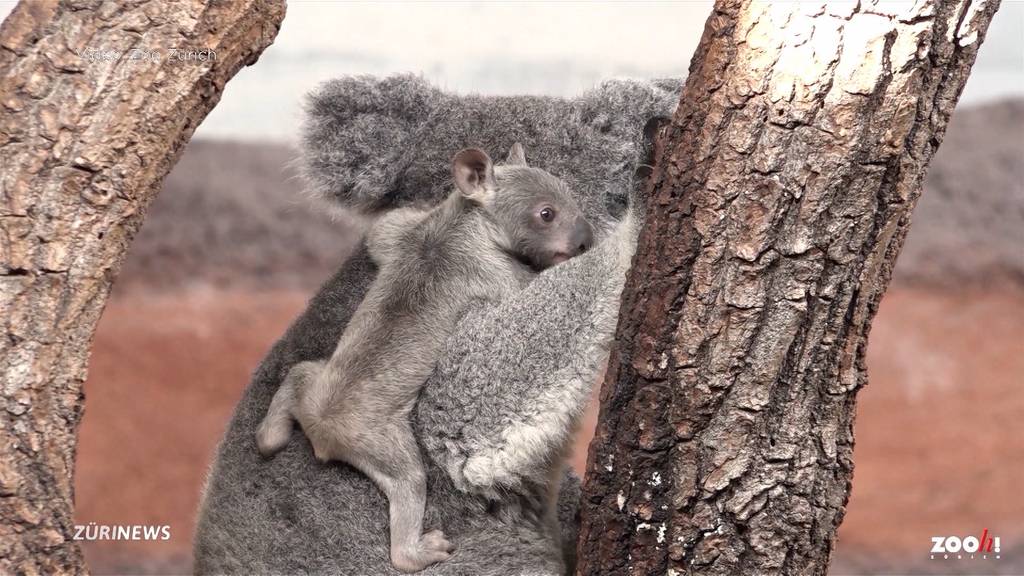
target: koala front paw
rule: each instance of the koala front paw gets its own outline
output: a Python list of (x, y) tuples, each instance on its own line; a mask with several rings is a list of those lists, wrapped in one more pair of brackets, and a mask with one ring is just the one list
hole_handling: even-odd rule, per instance
[(433, 564), (447, 560), (455, 548), (447, 539), (444, 533), (440, 530), (433, 530), (422, 535), (417, 545), (410, 547), (393, 547), (391, 553), (392, 565), (399, 571), (410, 573), (420, 571)]
[(420, 547), (425, 550), (438, 551), (449, 553), (453, 551), (454, 547), (447, 539), (443, 531), (439, 530), (431, 530), (423, 535), (420, 542)]

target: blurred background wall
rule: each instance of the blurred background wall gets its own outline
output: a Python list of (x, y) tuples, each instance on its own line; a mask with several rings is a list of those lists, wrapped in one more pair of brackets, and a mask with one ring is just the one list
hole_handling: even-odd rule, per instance
[[(574, 95), (611, 76), (652, 77), (684, 74), (711, 7), (711, 2), (495, 4), (471, 3), (385, 4), (292, 1), (280, 37), (255, 66), (243, 70), (233, 81), (167, 180), (130, 252), (98, 330), (88, 378), (76, 482), (78, 523), (171, 525), (169, 542), (91, 542), (85, 550), (95, 574), (187, 573), (194, 515), (206, 466), (252, 370), (316, 288), (341, 263), (362, 232), (358, 218), (329, 218), (306, 204), (288, 164), (294, 157), (303, 94), (321, 81), (344, 74), (414, 71), (449, 90), (480, 93)], [(860, 394), (854, 486), (846, 520), (840, 530), (832, 574), (927, 573), (937, 574), (1024, 573), (1024, 502), (1019, 495), (1024, 472), (1024, 184), (1024, 2), (1003, 0), (945, 141), (934, 162), (894, 279), (872, 329), (868, 358), (870, 385)], [(930, 561), (931, 536), (977, 534), (984, 528), (1002, 537), (1003, 555), (999, 562)], [(574, 463), (581, 470), (590, 430), (584, 430)], [(13, 6), (0, 1), (0, 18)]]

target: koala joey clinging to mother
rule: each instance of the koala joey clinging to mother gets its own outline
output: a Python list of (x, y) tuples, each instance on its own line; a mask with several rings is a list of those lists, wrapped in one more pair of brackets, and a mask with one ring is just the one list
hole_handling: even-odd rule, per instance
[(430, 210), (403, 208), (386, 213), (372, 227), (366, 240), (369, 254), (380, 270), (342, 335), (332, 355), (326, 360), (301, 362), (290, 368), (256, 433), (259, 451), (267, 457), (288, 443), (294, 420), (299, 422), (319, 461), (343, 460), (363, 472), (383, 491), (389, 503), (391, 563), (399, 570), (412, 572), (448, 558), (453, 548), (440, 529), (422, 533), (427, 481), (409, 415), (459, 318), (474, 300), (496, 300), (526, 285), (538, 272), (588, 250), (593, 242), (593, 230), (562, 181), (547, 172), (527, 165), (522, 145), (515, 144), (504, 165), (494, 166), (489, 156), (476, 148), (458, 152), (452, 164), (456, 188), (440, 205)]

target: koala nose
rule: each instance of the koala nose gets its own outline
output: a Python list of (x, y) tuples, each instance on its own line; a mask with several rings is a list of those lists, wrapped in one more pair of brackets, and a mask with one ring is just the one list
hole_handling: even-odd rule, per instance
[(589, 222), (580, 216), (576, 222), (571, 236), (569, 245), (573, 247), (576, 255), (586, 252), (593, 244), (593, 229)]

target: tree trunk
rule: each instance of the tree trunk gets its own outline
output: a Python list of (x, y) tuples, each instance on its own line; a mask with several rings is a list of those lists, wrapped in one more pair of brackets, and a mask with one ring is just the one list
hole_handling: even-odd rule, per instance
[(680, 106), (662, 138), (658, 165), (650, 181), (648, 215), (624, 295), (618, 334), (601, 394), (601, 414), (590, 452), (582, 508), (578, 574), (825, 574), (850, 490), (856, 393), (866, 382), (864, 353), (870, 324), (905, 237), (927, 164), (938, 146), (998, 2), (964, 0), (906, 3), (813, 3), (718, 0), (695, 55)]
[(0, 303), (5, 334), (0, 345), (0, 574), (48, 574), (84, 572), (80, 549), (74, 540), (72, 476), (88, 354), (94, 329), (127, 248), (158, 188), (195, 128), (217, 102), (226, 82), (244, 65), (252, 64), (274, 38), (284, 15), (283, 1), (239, 0), (228, 3), (176, 2), (104, 3), (86, 0), (61, 2), (34, 0), (19, 4), (0, 28)]

